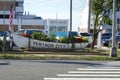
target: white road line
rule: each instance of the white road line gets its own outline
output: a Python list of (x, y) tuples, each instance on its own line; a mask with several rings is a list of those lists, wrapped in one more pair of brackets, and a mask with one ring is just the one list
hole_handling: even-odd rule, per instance
[(68, 74), (57, 74), (57, 77), (56, 75), (57, 78), (44, 78), (44, 80), (120, 80), (120, 68), (110, 68), (112, 67), (108, 68), (96, 68), (92, 67), (94, 68), (78, 68), (77, 71), (68, 71)]
[(105, 76), (105, 74), (99, 75), (88, 74), (84, 75), (78, 74), (57, 74), (57, 76), (62, 77), (99, 77), (97, 78), (104, 77), (108, 77), (106, 78), (113, 77), (119, 77), (120, 79), (120, 75), (110, 75), (106, 74)]
[(120, 71), (120, 69), (119, 69), (115, 68), (117, 69), (107, 68), (109, 69), (105, 68), (96, 68), (98, 69), (94, 68), (96, 69), (92, 68), (79, 68), (77, 69), (83, 71), (87, 70), (88, 71), (93, 70), (102, 71), (100, 70), (111, 71)]
[(111, 69), (120, 69), (120, 67), (108, 67), (110, 66), (106, 67), (100, 67), (102, 66), (96, 65), (94, 66), (100, 66), (99, 67), (86, 67), (89, 69), (90, 68), (99, 69), (97, 68), (106, 69), (104, 68)]
[(68, 73), (73, 73), (78, 74), (76, 73), (86, 74), (84, 73), (88, 74), (92, 73), (91, 74), (93, 73), (98, 74), (100, 73), (101, 74), (120, 74), (120, 72), (110, 71), (112, 72), (101, 71), (103, 72), (99, 71), (95, 72), (97, 71), (88, 71), (90, 72), (86, 71), (83, 72), (79, 71), (68, 71)]
[(44, 80), (120, 80), (120, 78), (44, 78)]

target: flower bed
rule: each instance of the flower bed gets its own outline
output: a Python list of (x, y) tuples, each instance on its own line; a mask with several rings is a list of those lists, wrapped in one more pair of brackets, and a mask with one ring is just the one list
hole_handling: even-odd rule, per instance
[(57, 41), (61, 43), (77, 43), (88, 42), (88, 38), (84, 37), (75, 36), (67, 37), (63, 37), (58, 39), (57, 40), (55, 35), (50, 35), (48, 38), (46, 35), (39, 32), (36, 32), (32, 34), (31, 37), (31, 38), (42, 41), (54, 42)]

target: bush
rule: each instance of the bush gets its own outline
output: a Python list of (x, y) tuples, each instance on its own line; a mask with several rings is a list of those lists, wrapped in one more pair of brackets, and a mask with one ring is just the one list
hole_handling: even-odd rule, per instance
[(40, 32), (33, 32), (35, 33), (31, 34), (31, 38), (33, 38), (39, 40), (46, 41), (47, 39), (47, 35), (44, 34)]
[(68, 42), (73, 43), (77, 43), (88, 42), (88, 38), (84, 37), (71, 36), (69, 37), (63, 37), (59, 39), (56, 39), (56, 36), (54, 34), (50, 34), (50, 35), (51, 36), (47, 37), (48, 36), (40, 32), (35, 32), (31, 35), (31, 39), (32, 38), (43, 41), (57, 42), (66, 43), (70, 43)]
[(75, 37), (66, 38), (62, 38), (60, 39), (62, 43), (69, 43), (67, 42), (73, 43), (77, 43), (88, 42), (88, 38), (86, 37), (81, 37), (73, 36)]
[(88, 42), (88, 38), (86, 37), (82, 37), (83, 42)]
[(56, 36), (54, 34), (50, 34), (49, 39), (49, 41), (54, 42), (56, 40)]
[(60, 41), (63, 43), (68, 43), (69, 42), (69, 38), (65, 37), (61, 38), (60, 37)]

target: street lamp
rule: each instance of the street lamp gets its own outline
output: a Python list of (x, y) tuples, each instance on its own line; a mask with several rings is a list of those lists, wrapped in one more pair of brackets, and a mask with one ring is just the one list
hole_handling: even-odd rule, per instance
[(112, 46), (110, 50), (110, 57), (117, 57), (117, 53), (116, 42), (116, 0), (113, 0), (113, 15), (112, 28)]

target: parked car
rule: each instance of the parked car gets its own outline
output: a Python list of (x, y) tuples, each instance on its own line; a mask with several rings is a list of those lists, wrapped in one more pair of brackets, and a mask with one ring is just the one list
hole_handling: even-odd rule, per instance
[[(120, 32), (116, 33), (115, 39), (116, 43), (116, 45), (119, 49), (120, 45)], [(112, 36), (109, 41), (109, 46), (113, 45), (112, 44)]]
[(10, 33), (6, 31), (0, 31), (0, 40), (4, 41), (3, 40), (4, 35), (6, 37), (6, 41), (10, 41)]
[(93, 39), (92, 38), (92, 33), (82, 32), (78, 34), (80, 35), (79, 36), (83, 37), (87, 37), (90, 45), (91, 44), (92, 44)]
[(15, 33), (15, 34), (24, 36), (25, 37), (30, 37), (32, 33), (37, 32), (45, 33), (44, 32), (44, 31), (40, 29), (22, 29), (16, 32)]
[(3, 41), (5, 41), (5, 44), (6, 50), (10, 50), (10, 45), (11, 37), (9, 32), (5, 31), (0, 31), (0, 48), (4, 47), (3, 46)]
[(120, 46), (120, 33), (119, 31), (116, 35), (117, 45), (119, 49)]
[(112, 37), (112, 33), (103, 33), (102, 36), (102, 45), (105, 46), (109, 46), (109, 42), (111, 37)]

